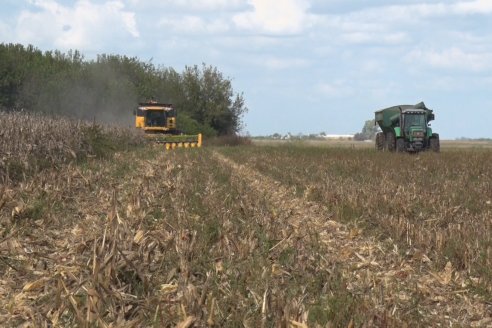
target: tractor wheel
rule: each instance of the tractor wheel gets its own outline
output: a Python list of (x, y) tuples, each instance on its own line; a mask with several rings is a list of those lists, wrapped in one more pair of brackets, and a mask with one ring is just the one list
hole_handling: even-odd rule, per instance
[(396, 151), (400, 153), (405, 152), (406, 150), (405, 144), (405, 140), (402, 138), (398, 138), (396, 141)]
[(386, 138), (387, 150), (391, 152), (394, 152), (396, 147), (396, 138), (394, 133), (393, 132), (389, 132), (386, 134)]
[(384, 133), (380, 132), (376, 134), (376, 150), (381, 151), (385, 150), (384, 149), (385, 139)]
[(430, 139), (429, 144), (431, 150), (435, 152), (440, 152), (440, 144), (439, 135), (434, 133)]

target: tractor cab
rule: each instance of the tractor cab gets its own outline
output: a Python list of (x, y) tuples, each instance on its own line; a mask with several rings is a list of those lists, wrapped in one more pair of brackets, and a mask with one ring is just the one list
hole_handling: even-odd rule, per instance
[(426, 112), (424, 111), (404, 111), (402, 114), (402, 119), (403, 123), (402, 125), (404, 132), (407, 136), (414, 136), (423, 138), (427, 129), (427, 125)]

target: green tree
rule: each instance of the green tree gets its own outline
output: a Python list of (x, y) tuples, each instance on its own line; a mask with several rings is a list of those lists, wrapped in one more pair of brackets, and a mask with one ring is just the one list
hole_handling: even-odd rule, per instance
[(78, 51), (63, 53), (56, 51), (43, 52), (30, 45), (26, 47), (18, 44), (0, 44), (0, 107), (53, 113), (100, 121), (130, 123), (132, 109), (139, 103), (154, 97), (161, 102), (173, 103), (178, 112), (178, 127), (188, 133), (202, 132), (206, 135), (230, 135), (239, 132), (242, 127), (242, 118), (247, 110), (242, 94), (234, 92), (231, 80), (227, 78), (215, 67), (206, 65), (186, 67), (182, 74), (169, 67), (157, 67), (151, 62), (144, 62), (135, 57), (101, 54), (94, 60), (86, 61)]
[(207, 66), (203, 63), (201, 70), (196, 65), (192, 67), (186, 67), (182, 75), (183, 98), (179, 103), (182, 110), (199, 123), (210, 126), (216, 131), (218, 135), (228, 135), (238, 133), (242, 127), (241, 122), (242, 117), (247, 111), (244, 99), (242, 94), (234, 94), (232, 86), (231, 80), (223, 77), (222, 73), (215, 67)]
[(355, 133), (354, 139), (359, 141), (368, 140), (374, 139), (378, 130), (377, 124), (376, 126), (375, 124), (375, 120), (366, 120), (361, 132), (356, 134)]

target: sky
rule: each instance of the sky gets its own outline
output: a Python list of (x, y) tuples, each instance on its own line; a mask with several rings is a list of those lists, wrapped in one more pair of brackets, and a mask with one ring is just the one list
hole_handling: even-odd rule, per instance
[(79, 50), (89, 60), (102, 53), (134, 56), (159, 66), (173, 67), (180, 72), (185, 66), (206, 64), (215, 66), (232, 81), (234, 90), (243, 93), (249, 111), (244, 117), (244, 132), (255, 136), (277, 133), (306, 134), (324, 132), (331, 134), (351, 134), (360, 131), (366, 120), (374, 118), (374, 110), (400, 104), (415, 104), (422, 101), (437, 114), (431, 128), (444, 139), (492, 137), (492, 0), (259, 0), (2, 0), (0, 15), (0, 42), (31, 44), (42, 50)]

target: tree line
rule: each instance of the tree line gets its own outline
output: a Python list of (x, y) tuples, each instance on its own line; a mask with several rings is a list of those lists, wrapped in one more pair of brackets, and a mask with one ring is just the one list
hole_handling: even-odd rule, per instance
[(247, 111), (243, 94), (234, 91), (231, 80), (225, 76), (215, 67), (205, 64), (186, 67), (181, 73), (170, 67), (161, 67), (134, 57), (103, 54), (92, 60), (86, 60), (79, 51), (69, 51), (65, 53), (58, 51), (42, 51), (31, 45), (11, 44), (1, 43), (0, 48), (0, 109), (34, 111), (102, 122), (131, 124), (133, 110), (138, 103), (154, 98), (160, 102), (172, 103), (178, 111), (178, 128), (190, 134), (201, 132), (208, 136), (219, 135), (234, 135), (242, 129), (242, 117)]
[(376, 124), (374, 119), (370, 119), (372, 120), (366, 120), (363, 127), (361, 132), (355, 134), (354, 136), (354, 140), (358, 141), (371, 140), (375, 139), (376, 133), (377, 133), (379, 128)]

